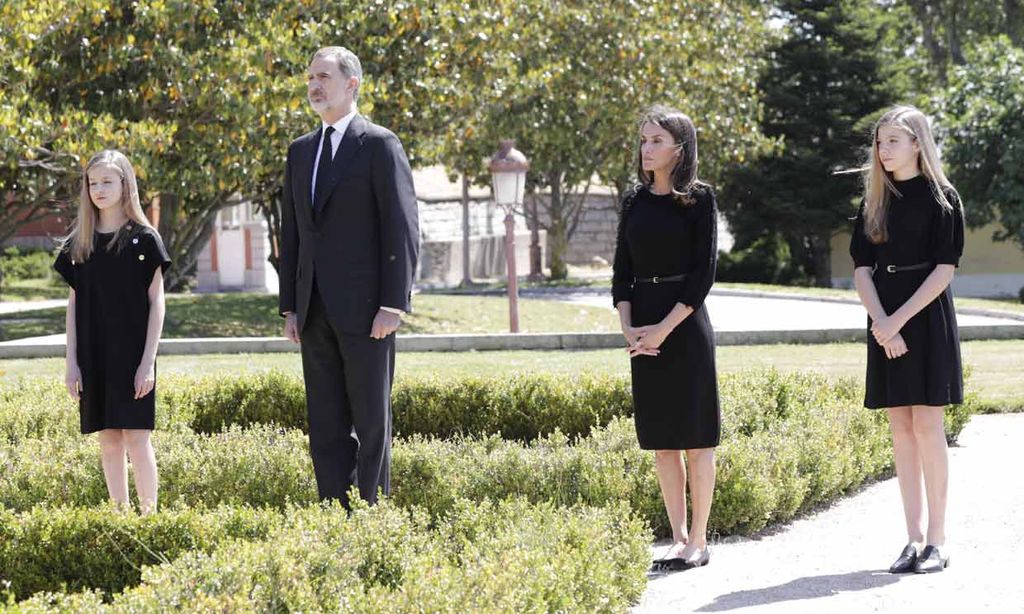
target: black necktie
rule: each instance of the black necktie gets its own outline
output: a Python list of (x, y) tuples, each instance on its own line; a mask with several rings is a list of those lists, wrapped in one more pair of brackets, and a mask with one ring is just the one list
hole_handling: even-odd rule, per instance
[(333, 149), (331, 140), (331, 136), (336, 130), (331, 126), (327, 126), (324, 132), (323, 141), (316, 174), (313, 201), (314, 211), (318, 212), (323, 206), (322, 199), (326, 198), (327, 185), (332, 159), (332, 153)]

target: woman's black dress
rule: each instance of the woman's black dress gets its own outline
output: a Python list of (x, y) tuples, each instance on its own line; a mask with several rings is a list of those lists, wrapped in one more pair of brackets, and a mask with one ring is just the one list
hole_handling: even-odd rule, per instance
[[(923, 175), (894, 183), (901, 196), (891, 195), (887, 224), (888, 241), (875, 245), (864, 235), (864, 206), (859, 212), (851, 240), (850, 252), (856, 267), (875, 267), (872, 278), (882, 305), (887, 314), (893, 314), (915, 293), (938, 263), (958, 266), (964, 244), (964, 223), (962, 206), (956, 192), (948, 189), (944, 194), (953, 206), (952, 210), (942, 207), (932, 192), (930, 183)], [(958, 331), (951, 290), (947, 287), (937, 298), (908, 321), (900, 332), (909, 349), (901, 358), (889, 359), (869, 331), (872, 323), (868, 317), (868, 346), (865, 406), (872, 409), (915, 405), (942, 406), (963, 402), (962, 370)], [(916, 265), (922, 263), (931, 265), (921, 270), (888, 272), (887, 267)]]
[(77, 358), (82, 377), (82, 390), (80, 402), (81, 433), (85, 434), (105, 429), (153, 429), (155, 418), (155, 390), (142, 399), (134, 400), (134, 379), (145, 349), (149, 312), (148, 289), (158, 266), (165, 271), (171, 262), (159, 235), (151, 228), (129, 222), (120, 248), (106, 249), (114, 233), (96, 233), (93, 253), (86, 262), (75, 262), (65, 249), (58, 254), (54, 267), (75, 291), (76, 311)]
[[(717, 257), (717, 211), (715, 197), (710, 187), (700, 186), (694, 189), (695, 204), (688, 206), (679, 205), (671, 195), (655, 195), (643, 187), (625, 199), (617, 239), (612, 290), (614, 303), (630, 300), (633, 327), (659, 323), (679, 303), (692, 307), (695, 311), (670, 333), (661, 346), (658, 356), (638, 356), (631, 359), (632, 388), (637, 436), (641, 448), (678, 450), (714, 447), (720, 442), (720, 412), (715, 363), (714, 334), (704, 302), (714, 280)], [(687, 274), (682, 282), (636, 282), (635, 279)]]

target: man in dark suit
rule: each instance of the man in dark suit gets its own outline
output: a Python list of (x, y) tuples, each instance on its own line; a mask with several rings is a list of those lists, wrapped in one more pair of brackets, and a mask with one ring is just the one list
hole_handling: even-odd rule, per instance
[(362, 498), (375, 503), (379, 489), (386, 495), (390, 490), (391, 407), (390, 396), (394, 367), (395, 337), (403, 313), (410, 311), (410, 294), (418, 253), (417, 206), (409, 163), (397, 136), (358, 114), (356, 105), (362, 74), (359, 58), (343, 47), (326, 47), (316, 52), (307, 70), (307, 98), (322, 120), (322, 126), (292, 142), (288, 151), (283, 193), (280, 268), (280, 312), (285, 317), (284, 335), (301, 346), (309, 423), (310, 450), (321, 499), (338, 499), (348, 508), (347, 490), (355, 483)]

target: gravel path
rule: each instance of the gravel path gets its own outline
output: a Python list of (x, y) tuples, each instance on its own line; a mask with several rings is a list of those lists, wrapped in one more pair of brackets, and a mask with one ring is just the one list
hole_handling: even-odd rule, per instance
[(905, 543), (901, 506), (895, 478), (876, 483), (820, 512), (793, 523), (772, 534), (713, 546), (710, 566), (668, 575), (652, 575), (646, 593), (633, 612), (722, 612), (795, 613), (930, 612), (997, 613), (1024, 612), (1024, 566), (1017, 554), (1024, 539), (1024, 483), (1020, 453), (1024, 440), (1024, 414), (975, 416), (961, 435), (958, 448), (951, 448), (950, 498), (947, 527), (950, 566), (945, 572), (931, 575), (890, 575), (886, 570)]

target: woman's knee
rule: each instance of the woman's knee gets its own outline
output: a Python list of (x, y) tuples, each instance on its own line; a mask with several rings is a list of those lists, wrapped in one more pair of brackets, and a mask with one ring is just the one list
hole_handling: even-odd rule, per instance
[(98, 432), (98, 436), (101, 452), (106, 455), (111, 455), (125, 452), (125, 441), (121, 429), (105, 429)]
[(680, 462), (682, 458), (682, 454), (680, 450), (655, 450), (655, 459), (658, 464), (669, 463), (673, 463)]
[(132, 453), (136, 453), (148, 449), (150, 445), (150, 436), (151, 432), (148, 430), (130, 429), (126, 429), (123, 436), (126, 448)]
[(900, 441), (914, 436), (914, 418), (910, 407), (889, 408), (888, 413), (891, 431), (895, 440)]
[(915, 437), (919, 440), (923, 440), (940, 437), (939, 436), (945, 437), (944, 428), (944, 408), (921, 406), (915, 406), (913, 410), (913, 432)]
[(715, 448), (700, 448), (686, 450), (687, 461), (691, 468), (713, 468), (714, 464), (714, 456)]

